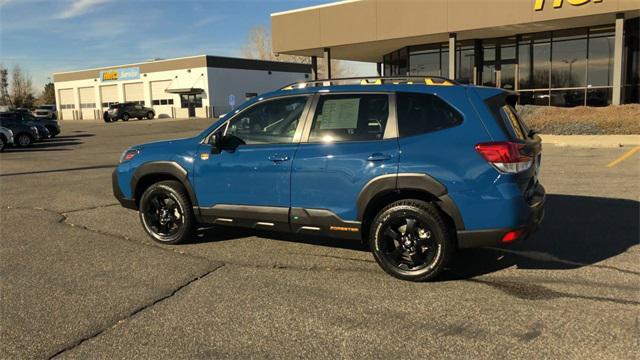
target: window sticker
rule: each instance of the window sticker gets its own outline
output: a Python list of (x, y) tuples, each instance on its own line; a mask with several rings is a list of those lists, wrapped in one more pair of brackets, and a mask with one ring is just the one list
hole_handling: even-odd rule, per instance
[(353, 129), (357, 128), (360, 98), (349, 98), (347, 99), (328, 99), (323, 102), (322, 112), (317, 119), (320, 125), (320, 130), (343, 129)]

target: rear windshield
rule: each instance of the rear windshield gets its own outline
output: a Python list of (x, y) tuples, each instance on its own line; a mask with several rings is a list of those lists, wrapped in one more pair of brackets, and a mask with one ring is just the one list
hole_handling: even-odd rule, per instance
[(117, 109), (121, 107), (123, 105), (119, 104), (113, 104), (109, 106), (109, 109)]
[(490, 98), (485, 101), (487, 105), (493, 114), (498, 124), (510, 139), (526, 140), (528, 136), (529, 130), (515, 108), (515, 105), (517, 101), (517, 95), (505, 93)]

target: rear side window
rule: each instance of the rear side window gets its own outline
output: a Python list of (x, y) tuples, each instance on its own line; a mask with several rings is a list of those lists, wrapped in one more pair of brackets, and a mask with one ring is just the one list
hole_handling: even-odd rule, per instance
[(430, 94), (408, 93), (398, 93), (397, 98), (397, 110), (399, 133), (400, 137), (405, 137), (432, 132), (456, 126), (461, 124), (463, 120), (462, 115), (448, 104), (437, 96)]
[(346, 94), (344, 95), (326, 95), (321, 97), (317, 106), (309, 138), (310, 142), (362, 141), (383, 139), (389, 112), (388, 94)]

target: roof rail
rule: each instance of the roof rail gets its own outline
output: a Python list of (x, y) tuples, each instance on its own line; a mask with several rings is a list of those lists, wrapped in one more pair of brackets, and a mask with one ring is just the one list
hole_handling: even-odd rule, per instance
[(372, 85), (395, 84), (411, 84), (442, 85), (446, 86), (461, 85), (456, 81), (445, 77), (437, 76), (395, 76), (391, 77), (359, 77), (339, 78), (299, 82), (290, 84), (282, 88), (281, 90), (286, 90), (301, 89), (309, 87), (344, 85)]

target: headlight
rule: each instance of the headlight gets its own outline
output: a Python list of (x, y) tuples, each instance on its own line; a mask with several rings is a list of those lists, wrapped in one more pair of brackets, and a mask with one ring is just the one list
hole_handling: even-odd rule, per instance
[(128, 161), (132, 159), (141, 152), (137, 149), (126, 149), (121, 155), (119, 161), (121, 163), (125, 161)]

